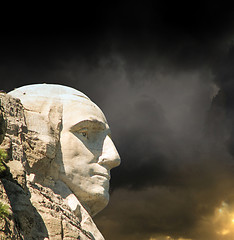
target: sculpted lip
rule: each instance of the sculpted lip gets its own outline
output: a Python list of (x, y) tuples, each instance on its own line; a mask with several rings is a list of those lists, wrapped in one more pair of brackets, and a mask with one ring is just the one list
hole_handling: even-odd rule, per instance
[(108, 174), (100, 173), (95, 172), (93, 175), (94, 177), (96, 175), (105, 177), (106, 178), (109, 180), (110, 180), (110, 176)]

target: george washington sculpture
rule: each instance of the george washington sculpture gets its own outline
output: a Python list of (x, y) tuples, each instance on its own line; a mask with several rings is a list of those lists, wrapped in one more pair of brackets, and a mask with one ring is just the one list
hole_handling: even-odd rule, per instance
[[(81, 226), (85, 231), (90, 232), (90, 239), (104, 239), (97, 229), (92, 221), (92, 217), (104, 208), (107, 204), (109, 200), (109, 190), (110, 170), (120, 164), (120, 158), (116, 149), (111, 139), (110, 130), (106, 119), (104, 115), (97, 105), (92, 102), (86, 95), (72, 88), (55, 84), (35, 84), (18, 88), (8, 93), (14, 98), (20, 99), (24, 109), (24, 113), (27, 129), (25, 136), (30, 147), (24, 148), (24, 152), (26, 160), (24, 167), (29, 185), (35, 189), (39, 189), (41, 193), (48, 191), (59, 199), (67, 208), (80, 222)], [(37, 203), (37, 197), (32, 198), (35, 191), (31, 189), (31, 198), (35, 204), (31, 204), (40, 212), (40, 204)], [(53, 237), (47, 228), (47, 236), (41, 239), (61, 239)], [(43, 222), (44, 220), (43, 213), (41, 215)], [(49, 225), (45, 222), (45, 228)], [(76, 239), (87, 239), (81, 237)], [(90, 228), (89, 224), (94, 225)], [(65, 239), (74, 239), (62, 237)]]

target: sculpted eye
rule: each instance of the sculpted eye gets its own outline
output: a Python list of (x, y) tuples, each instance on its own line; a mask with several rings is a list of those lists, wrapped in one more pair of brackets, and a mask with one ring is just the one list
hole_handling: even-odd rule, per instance
[(87, 137), (87, 133), (86, 132), (82, 132), (82, 135), (85, 137)]
[(82, 129), (79, 131), (79, 135), (80, 133), (83, 137), (88, 139), (88, 129)]

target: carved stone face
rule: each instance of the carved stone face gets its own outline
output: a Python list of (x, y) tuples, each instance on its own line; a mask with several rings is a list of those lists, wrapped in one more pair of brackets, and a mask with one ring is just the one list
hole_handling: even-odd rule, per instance
[(60, 139), (63, 167), (64, 171), (60, 173), (60, 178), (62, 179), (78, 198), (81, 203), (85, 206), (93, 216), (107, 205), (109, 198), (108, 189), (109, 191), (110, 170), (120, 164), (120, 158), (116, 149), (111, 139), (110, 130), (104, 115), (100, 109), (92, 102), (86, 99), (82, 99), (82, 101), (75, 100), (71, 101), (66, 101), (63, 105), (63, 119), (62, 130), (60, 135)]
[[(51, 177), (55, 181), (62, 180), (66, 185), (75, 195), (88, 212), (93, 215), (100, 211), (107, 205), (109, 198), (109, 191), (110, 170), (120, 164), (120, 158), (116, 149), (111, 139), (110, 130), (104, 115), (100, 109), (84, 94), (74, 89), (60, 85), (48, 84), (37, 84), (25, 86), (17, 89), (9, 93), (14, 97), (19, 98), (24, 106), (27, 125), (30, 132), (35, 133), (37, 137), (44, 145), (45, 155), (35, 161), (33, 157), (39, 154), (28, 153), (28, 160), (32, 158), (29, 163), (30, 171), (35, 173), (36, 177), (40, 175), (46, 177)], [(46, 166), (51, 163), (55, 158), (56, 166)], [(43, 152), (39, 146), (39, 152)], [(60, 152), (58, 146), (62, 147)], [(42, 176), (38, 178), (44, 180)]]

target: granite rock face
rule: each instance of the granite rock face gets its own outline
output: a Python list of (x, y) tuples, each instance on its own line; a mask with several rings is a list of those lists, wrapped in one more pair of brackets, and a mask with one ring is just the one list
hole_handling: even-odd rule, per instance
[(90, 216), (92, 217), (105, 208), (109, 201), (109, 190), (110, 170), (120, 164), (120, 157), (111, 138), (109, 125), (104, 114), (99, 107), (84, 94), (76, 89), (66, 86), (55, 84), (32, 84), (15, 89), (8, 93), (12, 96), (20, 99), (24, 107), (24, 111), (28, 132), (25, 136), (26, 140), (25, 152), (28, 165), (26, 171), (35, 182), (48, 187), (64, 198), (68, 206), (75, 211), (80, 212), (79, 207), (83, 206)]
[(4, 109), (1, 104), (1, 101), (0, 104), (0, 144), (1, 144), (3, 140), (5, 135), (6, 129), (7, 125), (6, 127), (6, 122), (4, 118)]
[[(55, 193), (52, 189), (40, 184), (34, 180), (35, 176), (35, 170), (40, 171), (44, 161), (45, 163), (55, 156), (53, 151), (48, 151), (48, 145), (43, 144), (36, 134), (29, 130), (25, 120), (24, 109), (19, 99), (16, 99), (6, 94), (0, 94), (1, 111), (0, 114), (0, 141), (3, 140), (0, 147), (6, 150), (8, 154), (6, 164), (9, 168), (0, 179), (0, 202), (9, 206), (9, 217), (0, 220), (0, 239), (23, 239), (27, 240), (36, 239), (66, 240), (79, 239), (104, 239), (97, 229), (91, 217), (81, 205), (75, 211), (71, 209), (60, 195)], [(40, 158), (40, 165), (36, 165)]]

